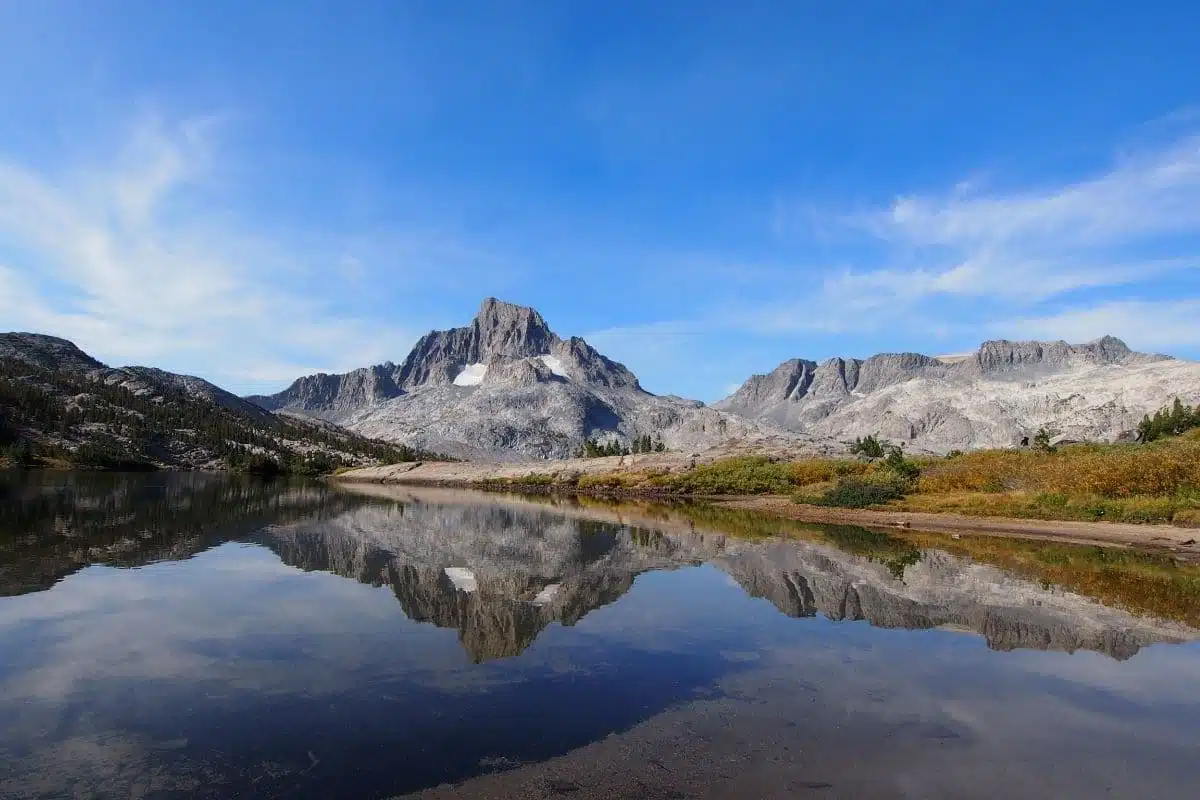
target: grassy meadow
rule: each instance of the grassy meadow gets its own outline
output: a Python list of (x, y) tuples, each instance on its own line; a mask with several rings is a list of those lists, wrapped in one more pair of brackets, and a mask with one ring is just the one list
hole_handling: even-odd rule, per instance
[(799, 502), (830, 506), (1041, 519), (1171, 524), (1200, 527), (1200, 429), (1143, 443), (1066, 445), (1058, 448), (978, 451), (941, 457), (908, 458), (895, 448), (882, 458), (827, 458), (779, 462), (762, 457), (731, 458), (697, 466), (683, 473), (648, 470), (622, 471), (574, 476), (536, 474), (504, 481), (494, 488), (568, 489), (597, 494), (639, 494), (668, 496), (787, 495)]

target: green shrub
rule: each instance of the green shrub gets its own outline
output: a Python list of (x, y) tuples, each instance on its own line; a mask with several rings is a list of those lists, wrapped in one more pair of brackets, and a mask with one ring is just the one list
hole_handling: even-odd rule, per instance
[(875, 505), (881, 505), (903, 497), (903, 493), (897, 486), (884, 483), (875, 483), (858, 480), (842, 480), (839, 484), (825, 492), (815, 503), (819, 505), (846, 508), (864, 508)]
[(1057, 449), (1051, 442), (1053, 434), (1050, 430), (1045, 427), (1041, 427), (1034, 436), (1032, 446), (1036, 451), (1048, 453), (1054, 453)]
[(849, 449), (852, 454), (860, 455), (870, 458), (882, 458), (885, 454), (885, 448), (875, 435), (870, 435), (866, 437), (858, 437)]
[(891, 472), (910, 489), (920, 476), (921, 472), (919, 465), (905, 458), (903, 450), (898, 447), (892, 447), (883, 463), (885, 469)]
[(679, 476), (671, 481), (671, 488), (682, 493), (701, 494), (758, 494), (787, 493), (793, 488), (791, 464), (773, 462), (763, 457), (743, 457), (720, 460), (709, 464), (699, 465), (692, 470)]
[(297, 457), (287, 460), (283, 465), (283, 470), (291, 474), (311, 476), (334, 474), (341, 465), (341, 460), (322, 452), (317, 452), (301, 457)]
[(16, 440), (4, 447), (0, 453), (9, 463), (13, 468), (26, 468), (33, 465), (33, 455), (32, 448), (29, 442), (22, 440)]
[(268, 455), (260, 453), (248, 454), (241, 453), (230, 456), (227, 460), (227, 466), (231, 471), (262, 476), (275, 476), (283, 473), (284, 469), (278, 460)]
[(1058, 493), (1043, 492), (1034, 496), (1033, 502), (1034, 506), (1051, 509), (1068, 507), (1070, 499), (1067, 495)]
[(78, 445), (70, 460), (77, 466), (116, 471), (151, 471), (157, 469), (153, 463), (135, 453), (130, 453), (115, 442), (92, 442)]

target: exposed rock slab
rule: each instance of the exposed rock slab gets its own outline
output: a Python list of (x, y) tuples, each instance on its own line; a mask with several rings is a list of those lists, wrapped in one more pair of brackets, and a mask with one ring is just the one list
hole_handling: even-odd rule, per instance
[(758, 442), (781, 438), (797, 441), (804, 438), (767, 423), (748, 420), (707, 407), (701, 402), (647, 393), (626, 367), (605, 357), (580, 337), (560, 338), (536, 310), (488, 298), (468, 326), (425, 334), (399, 366), (389, 363), (341, 374), (302, 377), (280, 394), (248, 398), (266, 409), (298, 412), (333, 421), (364, 435), (461, 457), (518, 460), (524, 458), (563, 458), (574, 454), (588, 437), (629, 441), (646, 433), (660, 437), (669, 448), (691, 451), (733, 441)]
[(858, 436), (876, 435), (926, 451), (1016, 446), (1045, 426), (1063, 439), (1111, 441), (1129, 437), (1141, 418), (1180, 398), (1187, 402), (1200, 401), (1200, 363), (1134, 352), (1116, 337), (1107, 336), (1090, 343), (989, 341), (970, 355), (938, 358), (915, 353), (881, 354), (865, 359), (832, 358), (821, 363), (800, 359), (787, 360), (769, 374), (752, 376), (742, 387), (713, 407), (750, 419), (771, 422), (817, 439), (852, 440)]

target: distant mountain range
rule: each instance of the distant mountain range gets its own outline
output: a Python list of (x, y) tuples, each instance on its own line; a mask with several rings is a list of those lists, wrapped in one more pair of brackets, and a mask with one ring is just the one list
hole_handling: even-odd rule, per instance
[(736, 393), (710, 407), (674, 396), (661, 397), (645, 392), (629, 369), (606, 358), (580, 338), (560, 339), (535, 310), (488, 298), (469, 326), (425, 334), (401, 365), (386, 363), (338, 375), (319, 374), (300, 378), (279, 394), (247, 398), (267, 409), (293, 411), (333, 421), (359, 433), (468, 457), (564, 457), (576, 452), (585, 437), (629, 439), (647, 433), (661, 437), (671, 449), (700, 450), (733, 442), (766, 448), (781, 444), (824, 452), (839, 452), (856, 437), (874, 435), (924, 451), (1016, 446), (1045, 426), (1061, 439), (1114, 440), (1131, 435), (1140, 419), (1179, 398), (1200, 401), (1200, 363), (1134, 352), (1111, 335), (1090, 343), (989, 341), (971, 354), (935, 357), (915, 353), (881, 354), (866, 359), (788, 360), (768, 374), (752, 376)]
[(1091, 343), (988, 341), (973, 353), (935, 357), (915, 353), (881, 354), (866, 359), (832, 358), (820, 363), (797, 358), (784, 362), (769, 374), (752, 376), (736, 392), (713, 407), (750, 419), (767, 421), (815, 438), (847, 440), (870, 434), (917, 449), (941, 453), (952, 449), (1018, 446), (1044, 426), (1058, 439), (1085, 441), (1131, 438), (1139, 420), (1179, 398), (1193, 404), (1200, 396), (1200, 363), (1134, 352), (1116, 337), (1106, 336)]
[(603, 356), (580, 337), (564, 339), (553, 333), (538, 311), (488, 298), (468, 326), (423, 335), (402, 364), (385, 363), (345, 373), (303, 376), (279, 394), (246, 398), (271, 411), (294, 411), (334, 422), (358, 433), (463, 457), (558, 458), (571, 457), (588, 437), (630, 439), (647, 434), (659, 437), (672, 449), (704, 449), (735, 440), (749, 443), (798, 439), (782, 429), (715, 410), (697, 401), (648, 393), (627, 368)]
[(488, 298), (468, 326), (425, 334), (400, 365), (389, 362), (342, 373), (302, 376), (278, 394), (240, 398), (204, 380), (146, 367), (109, 368), (64, 340), (37, 334), (0, 334), (0, 443), (14, 425), (41, 442), (66, 450), (92, 444), (166, 466), (215, 466), (237, 452), (263, 452), (283, 459), (321, 452), (351, 464), (391, 457), (381, 441), (458, 457), (513, 460), (572, 457), (587, 438), (626, 442), (650, 434), (672, 450), (695, 451), (735, 446), (741, 451), (837, 453), (858, 436), (874, 435), (926, 452), (1017, 446), (1045, 427), (1062, 440), (1111, 440), (1130, 437), (1140, 419), (1177, 399), (1200, 403), (1200, 363), (1135, 352), (1111, 335), (1090, 343), (989, 341), (973, 353), (936, 357), (914, 353), (882, 354), (868, 358), (790, 359), (766, 374), (752, 376), (737, 392), (710, 407), (698, 401), (646, 392), (634, 374), (577, 337), (560, 338), (536, 310)]

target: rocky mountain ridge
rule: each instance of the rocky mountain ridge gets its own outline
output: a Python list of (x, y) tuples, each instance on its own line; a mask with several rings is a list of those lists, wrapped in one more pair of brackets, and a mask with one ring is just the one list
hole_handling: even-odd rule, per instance
[(799, 439), (771, 425), (749, 421), (711, 409), (699, 402), (647, 393), (628, 369), (602, 355), (580, 337), (559, 338), (536, 310), (487, 298), (468, 326), (428, 333), (419, 340), (402, 364), (386, 363), (338, 375), (303, 376), (279, 394), (246, 398), (268, 410), (298, 412), (333, 421), (361, 434), (464, 457), (507, 458), (561, 458), (571, 456), (589, 436), (627, 441), (646, 433), (659, 435), (669, 448), (702, 449), (733, 440)]
[(106, 365), (85, 353), (69, 340), (42, 334), (15, 332), (0, 334), (0, 359), (7, 359), (52, 372), (64, 372), (106, 385), (124, 388), (134, 395), (162, 401), (167, 393), (174, 391), (193, 399), (208, 402), (262, 420), (267, 418), (263, 409), (199, 377), (168, 372), (154, 367), (136, 366), (114, 368)]
[(752, 376), (739, 389), (713, 407), (750, 419), (770, 422), (811, 437), (850, 440), (858, 436), (877, 435), (927, 451), (1015, 446), (1045, 427), (1071, 440), (1114, 440), (1129, 436), (1143, 416), (1169, 404), (1177, 397), (1191, 403), (1200, 397), (1200, 364), (1130, 350), (1119, 338), (1107, 336), (1089, 343), (989, 340), (971, 354), (935, 357), (917, 353), (883, 353), (866, 359), (832, 358), (819, 363), (803, 359), (786, 360), (770, 373)]
[[(131, 407), (146, 400), (160, 409), (180, 402), (227, 412), (251, 448), (273, 439), (286, 451), (327, 451), (352, 464), (348, 447), (312, 446), (311, 440), (338, 436), (346, 444), (361, 437), (469, 459), (519, 461), (573, 456), (586, 438), (627, 442), (649, 433), (675, 452), (840, 454), (858, 436), (875, 435), (923, 453), (1019, 445), (1044, 427), (1067, 440), (1117, 440), (1130, 437), (1141, 418), (1179, 399), (1192, 405), (1200, 401), (1200, 364), (1133, 351), (1111, 335), (1089, 343), (989, 341), (970, 354), (937, 357), (916, 353), (884, 353), (867, 358), (789, 359), (767, 374), (751, 376), (735, 393), (710, 407), (697, 401), (648, 393), (626, 367), (605, 357), (583, 339), (558, 337), (536, 310), (488, 298), (468, 326), (425, 334), (401, 363), (387, 362), (345, 373), (306, 375), (275, 395), (240, 398), (200, 378), (144, 367), (108, 367), (61, 338), (25, 333), (0, 334), (0, 355), (13, 404), (40, 403), (31, 387), (38, 386), (64, 407), (52, 422), (61, 426), (77, 407), (107, 405), (102, 429), (77, 429), (75, 438), (44, 430), (47, 420), (26, 427), (37, 439), (70, 448), (89, 437), (118, 449), (152, 433), (155, 445), (141, 456), (162, 466), (219, 466), (227, 448), (216, 439), (199, 447), (187, 437), (214, 434), (181, 421), (173, 429), (152, 431), (132, 421), (145, 412)], [(96, 399), (91, 387), (108, 387), (132, 400)], [(111, 430), (114, 414), (126, 416), (136, 435)], [(7, 420), (23, 413), (19, 409), (0, 414), (0, 445), (5, 445)], [(285, 436), (261, 434), (288, 426)]]
[(150, 367), (108, 367), (67, 340), (40, 334), (16, 332), (0, 334), (0, 447), (20, 446), (25, 458), (33, 457), (99, 467), (142, 468), (149, 466), (221, 469), (232, 459), (263, 456), (281, 463), (320, 456), (341, 463), (363, 466), (406, 456), (402, 450), (313, 420), (281, 417), (195, 376), (177, 374)]

